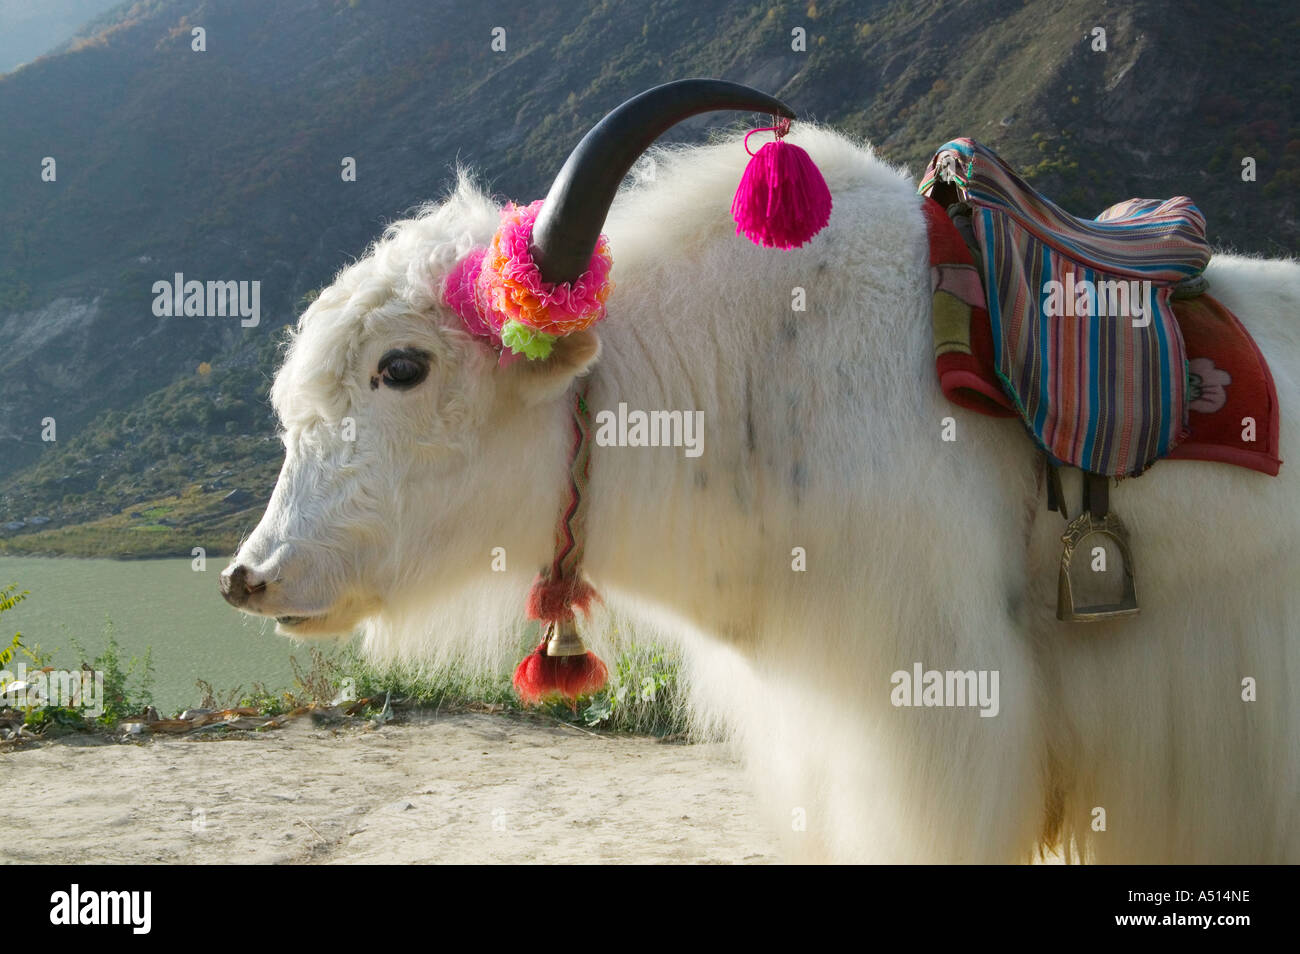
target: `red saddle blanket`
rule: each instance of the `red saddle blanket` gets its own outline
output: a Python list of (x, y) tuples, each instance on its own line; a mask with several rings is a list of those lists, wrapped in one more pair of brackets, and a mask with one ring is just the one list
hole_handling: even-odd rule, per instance
[[(1279, 469), (1279, 408), (1273, 379), (1264, 357), (1238, 318), (1208, 293), (1172, 303), (1187, 355), (1187, 435), (1165, 455), (1165, 459), (1190, 459), (1233, 464), (1276, 476)], [(946, 397), (960, 406), (996, 417), (1020, 417), (1013, 400), (1006, 394), (996, 371), (992, 333), (983, 286), (971, 254), (943, 208), (933, 199), (922, 197), (929, 235), (933, 304), (934, 347), (940, 385)]]

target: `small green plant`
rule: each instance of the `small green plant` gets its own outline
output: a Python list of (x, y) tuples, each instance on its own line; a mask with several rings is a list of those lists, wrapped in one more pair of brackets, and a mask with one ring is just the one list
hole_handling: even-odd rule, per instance
[(0, 651), (0, 668), (7, 667), (10, 662), (15, 658), (18, 653), (24, 649), (21, 642), (21, 633), (16, 633), (12, 641), (10, 646)]
[(595, 694), (581, 714), (588, 725), (611, 729), (662, 735), (673, 734), (686, 731), (688, 726), (680, 693), (677, 662), (661, 648), (652, 647), (636, 647), (618, 655), (606, 687)]
[[(0, 613), (10, 610), (29, 595), (28, 591), (16, 592), (16, 583), (0, 589)], [(21, 633), (16, 633), (10, 646), (0, 652), (0, 668), (6, 666), (17, 654), (22, 649), (21, 638)]]
[[(116, 641), (111, 620), (105, 617), (106, 640), (104, 650), (89, 663), (89, 668), (103, 674), (103, 711), (95, 721), (102, 726), (113, 727), (123, 720), (139, 714), (153, 703), (152, 689), (155, 677), (151, 648), (146, 649), (144, 656), (124, 659), (122, 649)], [(87, 665), (84, 661), (87, 655), (86, 651), (74, 641), (73, 645), (83, 659), (83, 668)]]
[[(22, 644), (21, 633), (15, 633), (9, 645), (0, 651), (0, 670), (5, 670), (14, 659), (21, 653), (40, 665), (36, 656)], [(27, 591), (16, 592), (16, 583), (0, 589), (0, 613), (10, 610), (29, 595)], [(4, 689), (5, 681), (0, 681), (0, 692)]]
[[(15, 634), (10, 645), (0, 652), (0, 670), (7, 670), (8, 666), (20, 652), (26, 653), (26, 649), (21, 642), (21, 634)], [(9, 672), (6, 677), (0, 678), (0, 694), (4, 694), (8, 686), (17, 681), (7, 678), (13, 674)], [(5, 703), (0, 699), (0, 707), (4, 707)]]
[(307, 705), (314, 704), (324, 706), (332, 705), (337, 696), (342, 677), (336, 659), (327, 656), (314, 646), (309, 649), (310, 666), (304, 668), (299, 662), (296, 656), (289, 656), (297, 692), (292, 694), (292, 698), (285, 700), (298, 705)]
[(264, 683), (255, 681), (248, 693), (242, 693), (241, 688), (235, 691), (238, 697), (237, 702), (221, 708), (230, 708), (235, 706), (256, 708), (260, 714), (267, 716), (278, 715), (298, 707), (298, 703), (291, 691), (274, 692), (266, 687)]
[(26, 707), (24, 714), (24, 725), (45, 735), (58, 734), (86, 730), (87, 723), (83, 713), (76, 709), (64, 706), (37, 705)]
[[(29, 704), (22, 707), (24, 726), (34, 731), (45, 732), (51, 729), (57, 732), (71, 731), (86, 726), (81, 712), (68, 707), (37, 704)], [(0, 651), (0, 670), (5, 670), (20, 655), (27, 658), (34, 668), (40, 669), (49, 663), (49, 655), (40, 651), (39, 646), (27, 647), (22, 641), (21, 633), (16, 633), (8, 645)], [(0, 612), (10, 610), (29, 595), (27, 591), (17, 592), (15, 584), (0, 590)], [(2, 693), (10, 680), (5, 680), (0, 687)]]

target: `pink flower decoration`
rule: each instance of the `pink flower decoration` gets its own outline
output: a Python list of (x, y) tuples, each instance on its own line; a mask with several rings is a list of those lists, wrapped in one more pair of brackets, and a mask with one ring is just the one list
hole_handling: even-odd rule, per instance
[(1188, 409), (1201, 413), (1215, 413), (1226, 404), (1226, 388), (1232, 381), (1231, 377), (1226, 371), (1216, 368), (1212, 360), (1208, 358), (1195, 358), (1189, 360), (1188, 388), (1189, 396)]
[(606, 236), (600, 234), (588, 269), (572, 283), (545, 283), (529, 251), (532, 229), (543, 202), (539, 200), (523, 208), (510, 203), (501, 212), (501, 223), (488, 248), (475, 248), (453, 268), (443, 283), (443, 301), (462, 318), (469, 333), (491, 340), (500, 348), (502, 327), (513, 320), (542, 335), (563, 336), (590, 327), (606, 315), (606, 302), (613, 288), (609, 275), (613, 263)]
[(477, 283), (479, 294), (491, 307), (486, 319), (497, 334), (508, 320), (515, 320), (537, 332), (553, 335), (565, 335), (588, 327), (604, 317), (606, 301), (613, 287), (609, 277), (612, 261), (606, 236), (599, 236), (588, 270), (571, 283), (545, 283), (529, 251), (533, 226), (542, 204), (540, 200), (525, 207), (508, 204), (502, 212), (502, 220), (484, 259)]
[(443, 291), (443, 301), (461, 317), (466, 329), (471, 335), (492, 340), (499, 346), (499, 338), (484, 318), (476, 297), (476, 285), (487, 249), (483, 247), (476, 247), (460, 260), (444, 280)]

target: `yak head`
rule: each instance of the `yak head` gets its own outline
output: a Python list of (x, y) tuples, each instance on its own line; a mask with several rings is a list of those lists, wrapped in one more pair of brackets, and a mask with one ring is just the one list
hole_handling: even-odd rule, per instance
[[(502, 363), (495, 348), (470, 334), (442, 297), (442, 280), (475, 247), (487, 244), (500, 221), (497, 207), (464, 176), (448, 199), (389, 229), (364, 258), (343, 270), (302, 315), (270, 392), (281, 425), (286, 457), (265, 514), (220, 577), (225, 599), (247, 613), (276, 619), (282, 632), (297, 636), (346, 634), (367, 618), (381, 615), (419, 595), (452, 590), (489, 571), (497, 548), (505, 548), (508, 561), (534, 569), (548, 557), (563, 485), (570, 386), (597, 360), (600, 346), (594, 330), (559, 337), (549, 358)], [(583, 138), (552, 185), (532, 232), (530, 251), (548, 283), (572, 281), (584, 272), (619, 184), (637, 158), (670, 125), (705, 110), (745, 109), (792, 117), (784, 103), (745, 87), (714, 80), (687, 80), (651, 89), (614, 110)]]
[(303, 636), (346, 632), (414, 587), (448, 587), (489, 568), (494, 546), (544, 551), (560, 488), (564, 440), (546, 440), (570, 383), (596, 360), (600, 344), (593, 330), (558, 339), (549, 359), (499, 365), (496, 350), (467, 333), (441, 298), (442, 279), (460, 257), (491, 236), (499, 210), (465, 177), (449, 199), (391, 227), (365, 258), (345, 269), (302, 315), (270, 390), (286, 455), (266, 512), (221, 577), (222, 594), (245, 612), (276, 618), (284, 632)]

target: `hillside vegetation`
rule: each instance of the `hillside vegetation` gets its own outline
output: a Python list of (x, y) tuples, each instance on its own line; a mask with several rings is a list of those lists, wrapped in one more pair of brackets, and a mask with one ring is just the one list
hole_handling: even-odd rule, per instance
[[(134, 0), (105, 13), (59, 50), (0, 78), (0, 528), (0, 551), (184, 556), (194, 544), (222, 553), (253, 526), (273, 484), (281, 452), (266, 397), (283, 327), (308, 298), (394, 219), (445, 190), (456, 162), (473, 165), (500, 195), (525, 200), (540, 196), (581, 133), (624, 98), (665, 80), (709, 74), (754, 85), (784, 98), (802, 114), (870, 140), (883, 155), (919, 173), (934, 147), (959, 134), (987, 141), (1072, 212), (1090, 215), (1123, 197), (1191, 194), (1206, 211), (1215, 244), (1273, 256), (1299, 252), (1300, 127), (1294, 102), (1300, 67), (1287, 39), (1300, 36), (1300, 8), (1280, 0), (1048, 0), (717, 2), (658, 0), (592, 3), (419, 0)], [(261, 282), (261, 315), (255, 327), (231, 318), (159, 318), (152, 311), (154, 281), (188, 278)], [(699, 140), (724, 117), (700, 117), (674, 130), (668, 138)], [(339, 174), (344, 156), (356, 159), (355, 183)], [(1244, 157), (1256, 160), (1257, 180), (1241, 181)], [(56, 181), (40, 176), (46, 156), (57, 160)], [(495, 27), (505, 28), (505, 52), (490, 48)], [(806, 31), (806, 52), (791, 49), (795, 28)], [(57, 422), (57, 441), (41, 440), (48, 418)], [(204, 30), (206, 51), (193, 51), (195, 27)], [(1097, 27), (1105, 29), (1106, 51), (1094, 50)]]

